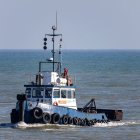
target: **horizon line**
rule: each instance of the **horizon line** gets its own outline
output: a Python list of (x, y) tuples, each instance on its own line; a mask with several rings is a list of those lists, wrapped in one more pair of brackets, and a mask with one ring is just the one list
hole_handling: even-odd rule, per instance
[[(70, 48), (62, 48), (62, 50), (82, 50), (80, 51), (84, 50), (82, 51), (91, 50), (100, 50), (98, 51), (102, 50), (100, 51), (105, 50), (140, 50), (139, 48), (125, 48), (127, 49), (123, 48), (124, 49), (118, 48), (110, 48), (102, 49), (96, 48), (92, 49), (88, 48), (87, 49), (83, 48), (85, 49), (81, 48), (72, 49)], [(19, 49), (17, 48), (11, 48), (13, 49), (7, 48), (0, 48), (0, 50), (43, 50), (43, 47), (42, 49), (40, 48), (30, 48), (32, 49), (24, 48)], [(48, 49), (46, 50), (50, 50), (52, 49)], [(56, 50), (58, 50), (57, 48)]]

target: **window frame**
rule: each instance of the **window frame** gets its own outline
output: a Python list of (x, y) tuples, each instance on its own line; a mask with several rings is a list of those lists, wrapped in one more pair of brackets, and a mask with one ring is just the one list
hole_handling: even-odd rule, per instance
[[(60, 89), (55, 88), (51, 91), (53, 91), (52, 94), (53, 92), (52, 97), (53, 98), (60, 98)], [(57, 91), (59, 92), (59, 97), (54, 97), (54, 92)]]
[[(44, 98), (47, 99), (51, 99), (53, 95), (52, 96), (53, 92), (53, 89), (51, 88), (45, 88), (44, 93)], [(50, 98), (46, 97), (46, 91), (47, 91), (50, 90), (52, 92), (48, 94), (50, 94)]]
[[(30, 87), (26, 88), (25, 93), (27, 97), (27, 98), (32, 98), (32, 89), (33, 88)], [(27, 89), (30, 89), (30, 97), (29, 96), (29, 92), (27, 92)]]
[[(33, 88), (32, 91), (32, 98), (44, 98), (44, 88), (40, 87), (39, 88), (37, 87), (38, 88)], [(37, 92), (36, 94), (37, 90), (40, 91), (40, 95), (41, 96), (37, 96)], [(36, 96), (33, 96), (33, 94), (34, 92)], [(40, 90), (40, 89), (41, 89), (42, 90)], [(42, 93), (43, 93), (43, 94), (42, 95)]]

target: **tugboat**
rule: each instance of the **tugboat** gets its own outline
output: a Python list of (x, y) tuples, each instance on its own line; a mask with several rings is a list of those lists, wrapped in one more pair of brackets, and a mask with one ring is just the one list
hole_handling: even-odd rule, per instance
[[(52, 37), (52, 44), (53, 48), (51, 52), (53, 57), (44, 61), (39, 62), (39, 69), (36, 75), (35, 80), (23, 86), (26, 88), (24, 94), (17, 94), (17, 101), (16, 106), (11, 112), (11, 123), (17, 123), (22, 121), (28, 124), (38, 123), (51, 124), (76, 125), (85, 126), (89, 126), (93, 125), (98, 122), (99, 123), (108, 123), (108, 121), (118, 121), (122, 120), (123, 112), (120, 110), (100, 109), (96, 108), (95, 99), (91, 99), (83, 108), (78, 108), (76, 102), (76, 98), (75, 94), (76, 94), (74, 85), (75, 81), (69, 74), (67, 68), (64, 68), (64, 71), (62, 72), (61, 54), (61, 50), (62, 34), (57, 34), (55, 33), (57, 29), (56, 26), (52, 26), (52, 34), (45, 34), (44, 43), (44, 50), (48, 49), (47, 48), (47, 37)], [(58, 49), (58, 58), (56, 58), (55, 39), (56, 37), (60, 39), (60, 44)], [(45, 66), (45, 71), (44, 69)]]

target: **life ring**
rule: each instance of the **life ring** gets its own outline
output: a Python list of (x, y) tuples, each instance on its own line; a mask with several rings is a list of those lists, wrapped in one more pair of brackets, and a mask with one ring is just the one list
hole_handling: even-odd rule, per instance
[(51, 115), (48, 113), (44, 113), (43, 116), (43, 122), (46, 124), (51, 122)]
[(54, 115), (53, 113), (51, 117), (52, 119), (52, 123), (54, 124), (58, 124), (60, 121), (60, 115), (58, 113), (54, 113)]
[(43, 112), (41, 108), (37, 107), (36, 106), (33, 110), (33, 114), (34, 118), (39, 119), (41, 119), (43, 115)]
[(56, 100), (53, 104), (54, 106), (58, 106), (58, 102), (57, 104)]

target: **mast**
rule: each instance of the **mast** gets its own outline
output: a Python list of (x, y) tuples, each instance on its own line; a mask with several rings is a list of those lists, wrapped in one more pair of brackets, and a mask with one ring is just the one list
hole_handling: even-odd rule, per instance
[[(53, 30), (52, 34), (45, 34), (44, 43), (44, 47), (43, 47), (45, 51), (47, 48), (46, 44), (47, 46), (47, 41), (46, 43), (47, 39), (47, 35), (48, 36), (52, 37), (53, 48), (51, 52), (52, 52), (53, 61), (52, 59), (53, 67), (53, 73), (55, 70), (55, 66), (54, 68), (55, 62), (55, 37), (59, 37), (60, 35), (60, 46), (58, 47), (61, 47), (62, 38), (62, 34), (56, 34), (55, 32), (57, 29), (57, 24), (56, 26), (52, 26), (52, 30)], [(59, 62), (60, 64), (60, 69), (61, 67), (61, 61)], [(56, 21), (56, 23), (57, 23), (57, 22)], [(61, 69), (60, 70), (61, 72)]]
[(54, 43), (55, 33), (56, 27), (54, 26), (52, 26), (53, 34), (52, 43), (53, 41), (53, 48), (52, 52), (53, 56), (53, 73), (54, 71), (54, 52), (55, 54), (54, 47)]

